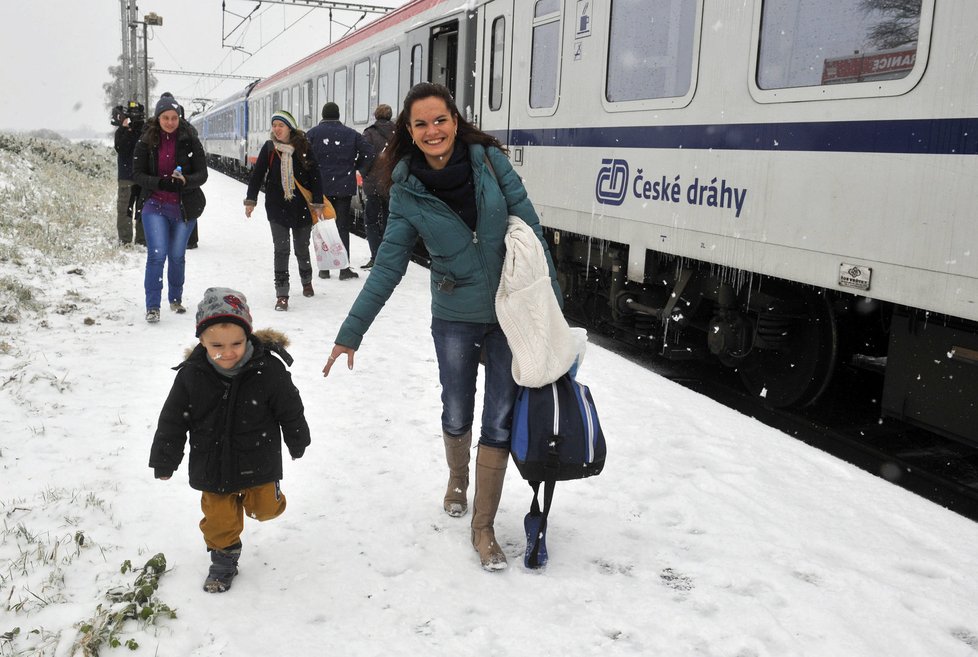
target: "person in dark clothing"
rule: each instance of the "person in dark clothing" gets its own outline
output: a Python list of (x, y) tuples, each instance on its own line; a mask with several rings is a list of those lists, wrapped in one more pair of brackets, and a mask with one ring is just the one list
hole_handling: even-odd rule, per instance
[[(142, 104), (131, 100), (113, 122), (117, 127), (114, 137), (114, 148), (117, 154), (118, 187), (117, 204), (117, 232), (120, 245), (128, 245), (133, 243), (133, 209), (135, 198), (139, 191), (134, 188), (133, 175), (133, 156), (135, 147), (142, 133), (145, 123), (145, 109)], [(145, 245), (142, 223), (138, 221), (135, 225), (135, 244)]]
[(147, 243), (147, 258), (144, 282), (147, 323), (159, 322), (164, 264), (167, 269), (168, 298), (171, 310), (179, 314), (186, 313), (186, 308), (181, 304), (185, 275), (185, 256), (189, 237), (207, 202), (200, 186), (206, 182), (208, 175), (204, 150), (192, 127), (179, 114), (179, 107), (172, 95), (163, 95), (157, 103), (154, 117), (148, 124), (134, 150), (133, 169), (134, 181), (141, 188), (137, 204), (137, 217), (141, 217)]
[(148, 462), (158, 480), (169, 480), (182, 461), (189, 432), (190, 452), (188, 468), (190, 486), (201, 493), (201, 506), (204, 516), (199, 525), (212, 560), (203, 590), (213, 593), (229, 590), (240, 558), (244, 514), (263, 522), (283, 514), (287, 503), (279, 483), (283, 476), (282, 451), (283, 439), (293, 460), (302, 457), (311, 439), (300, 395), (286, 368), (294, 362), (285, 349), (289, 343), (283, 334), (268, 329), (252, 334), (252, 317), (244, 294), (228, 288), (208, 287), (196, 313), (196, 334), (200, 341), (177, 368), (176, 378), (161, 411)]
[[(275, 310), (288, 311), (290, 286), (289, 277), (289, 256), (290, 238), (297, 262), (304, 297), (314, 297), (312, 282), (312, 266), (309, 247), (313, 222), (322, 216), (324, 204), (319, 178), (319, 171), (304, 133), (299, 129), (293, 116), (285, 110), (278, 110), (271, 116), (271, 138), (261, 148), (252, 171), (244, 203), (246, 217), (250, 217), (257, 203), (257, 195), (263, 183), (265, 187), (265, 208), (272, 234), (274, 258), (273, 265), (276, 299)], [(298, 185), (302, 186), (311, 193), (311, 205), (307, 203)]]
[[(356, 170), (364, 174), (372, 164), (374, 157), (373, 149), (363, 135), (341, 123), (339, 108), (336, 103), (328, 102), (323, 106), (322, 113), (323, 120), (316, 126), (309, 130), (307, 134), (313, 153), (318, 164), (323, 194), (328, 198), (336, 213), (337, 228), (344, 246), (350, 256), (351, 199), (356, 190)], [(348, 267), (341, 270), (339, 276), (341, 280), (357, 278), (357, 274)], [(329, 270), (321, 270), (320, 278), (329, 278)]]
[[(364, 213), (364, 226), (370, 253), (370, 260), (361, 268), (370, 269), (373, 265), (376, 253), (384, 234), (389, 208), (389, 190), (380, 184), (378, 168), (375, 159), (363, 177), (363, 188), (366, 199)], [(377, 159), (383, 153), (393, 134), (395, 126), (392, 120), (392, 108), (385, 104), (379, 104), (374, 112), (375, 122), (364, 130), (364, 136), (371, 145)]]

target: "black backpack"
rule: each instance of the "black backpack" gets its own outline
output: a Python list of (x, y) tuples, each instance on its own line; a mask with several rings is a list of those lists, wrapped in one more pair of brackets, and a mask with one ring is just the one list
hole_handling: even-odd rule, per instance
[[(598, 475), (605, 465), (606, 445), (590, 389), (568, 373), (549, 385), (538, 388), (521, 387), (518, 392), (514, 410), (511, 434), (511, 450), (514, 461), (523, 478), (533, 487), (534, 495), (530, 511), (523, 520), (528, 540), (523, 563), (529, 568), (538, 568), (546, 564), (547, 556), (545, 541), (546, 527), (556, 481), (579, 479)], [(544, 482), (544, 503), (542, 513), (538, 501), (539, 484)]]

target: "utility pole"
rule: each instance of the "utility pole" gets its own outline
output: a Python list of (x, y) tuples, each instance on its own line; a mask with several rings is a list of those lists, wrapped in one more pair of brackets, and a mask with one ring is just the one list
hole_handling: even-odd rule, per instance
[(120, 0), (122, 57), (122, 66), (123, 86), (125, 97), (123, 101), (137, 100), (139, 92), (140, 66), (140, 53), (137, 33), (138, 9), (135, 0)]
[(129, 50), (130, 46), (128, 38), (128, 11), (127, 0), (120, 0), (121, 18), (120, 17), (122, 53), (121, 71), (123, 78), (123, 90), (124, 96), (123, 101), (127, 101), (132, 98), (132, 94), (130, 68), (131, 55)]
[(132, 99), (138, 100), (138, 92), (140, 72), (139, 43), (137, 34), (137, 27), (135, 21), (138, 20), (138, 8), (135, 0), (129, 0), (129, 18), (128, 22), (129, 30), (129, 38), (131, 58), (130, 62)]

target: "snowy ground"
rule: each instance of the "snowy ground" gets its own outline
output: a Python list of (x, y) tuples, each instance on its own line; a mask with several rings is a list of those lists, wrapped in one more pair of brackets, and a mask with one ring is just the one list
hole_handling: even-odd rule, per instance
[[(362, 281), (317, 280), (314, 299), (294, 294), (289, 313), (274, 313), (269, 230), (261, 206), (250, 221), (242, 216), (243, 185), (215, 173), (205, 187), (209, 205), (200, 225), (200, 248), (188, 254), (185, 316), (165, 312), (158, 326), (143, 322), (143, 252), (135, 250), (102, 262), (52, 266), (0, 260), (0, 276), (29, 279), (49, 310), (0, 327), (0, 654), (82, 655), (78, 639), (110, 588), (133, 580), (118, 570), (126, 559), (138, 566), (162, 551), (169, 567), (155, 596), (178, 614), (149, 626), (128, 621), (119, 636), (139, 643), (133, 654), (184, 657), (292, 655), (644, 655), (733, 657), (844, 656), (973, 656), (978, 654), (978, 525), (697, 395), (592, 344), (579, 375), (593, 390), (609, 445), (608, 466), (597, 478), (558, 485), (548, 538), (550, 565), (542, 572), (522, 568), (522, 521), (531, 493), (511, 467), (495, 529), (512, 563), (508, 572), (485, 573), (469, 543), (468, 518), (452, 519), (440, 510), (446, 475), (440, 435), (438, 378), (429, 332), (427, 272), (414, 265), (358, 351), (354, 372), (337, 367), (325, 381), (320, 373), (334, 336)], [(198, 528), (200, 495), (187, 486), (185, 466), (168, 482), (155, 481), (146, 463), (158, 413), (184, 349), (194, 343), (193, 311), (205, 287), (227, 285), (247, 294), (257, 327), (282, 328), (292, 340), (293, 377), (303, 395), (314, 440), (303, 459), (286, 463), (287, 513), (272, 522), (246, 524), (240, 574), (227, 594), (209, 595), (200, 590), (208, 561)], [(104, 204), (104, 239), (115, 238), (111, 203)], [(353, 264), (367, 260), (366, 243), (353, 237)]]

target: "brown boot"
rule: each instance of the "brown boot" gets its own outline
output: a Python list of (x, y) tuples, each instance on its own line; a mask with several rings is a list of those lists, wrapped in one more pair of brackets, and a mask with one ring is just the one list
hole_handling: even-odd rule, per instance
[(462, 517), (467, 511), (467, 490), (469, 482), (469, 468), (472, 433), (470, 431), (460, 436), (453, 436), (447, 433), (443, 433), (447, 461), (450, 475), (444, 499), (444, 508), (447, 514), (453, 517)]
[(493, 525), (501, 495), (509, 454), (508, 449), (489, 447), (479, 444), (476, 462), (476, 479), (471, 528), (472, 545), (479, 554), (482, 567), (490, 571), (505, 569), (507, 565), (506, 557), (496, 541)]

